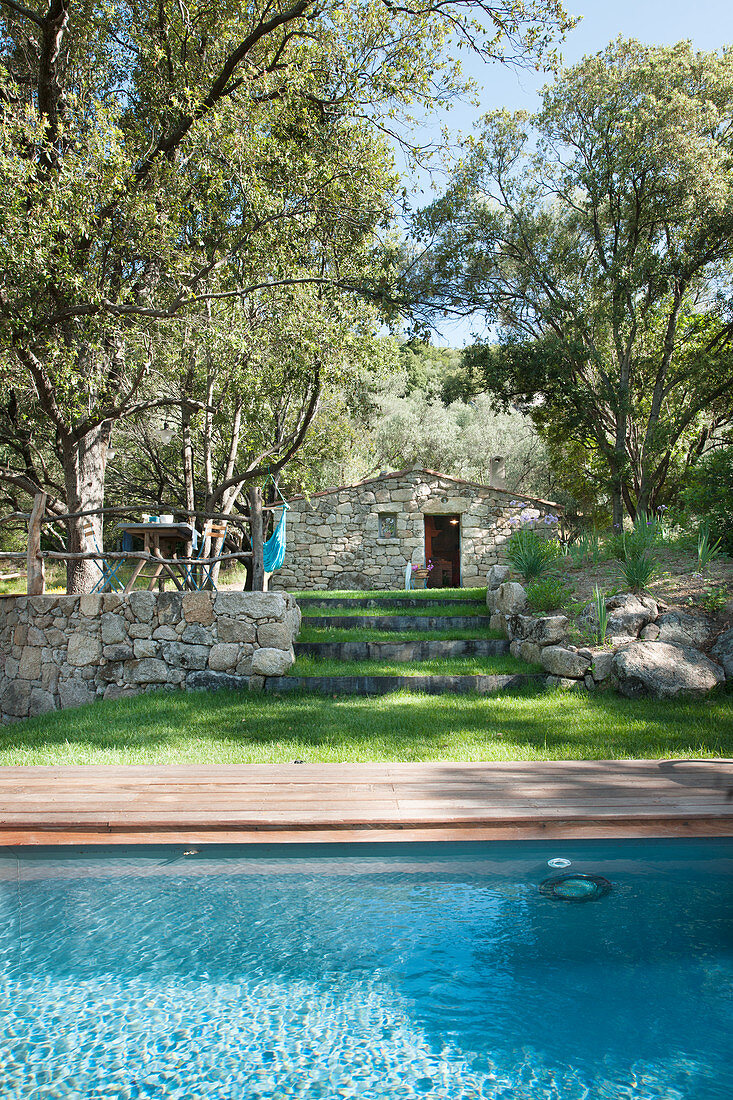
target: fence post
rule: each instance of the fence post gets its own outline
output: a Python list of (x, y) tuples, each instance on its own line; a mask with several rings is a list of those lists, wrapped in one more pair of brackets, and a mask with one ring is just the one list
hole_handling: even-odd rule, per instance
[(248, 491), (250, 518), (250, 535), (252, 550), (252, 591), (264, 591), (264, 583), (265, 579), (263, 557), (263, 527), (262, 494), (260, 487), (252, 485)]
[(47, 494), (42, 492), (35, 495), (28, 525), (27, 572), (27, 595), (43, 595), (45, 587), (44, 560), (40, 557), (41, 543), (41, 522), (45, 513)]

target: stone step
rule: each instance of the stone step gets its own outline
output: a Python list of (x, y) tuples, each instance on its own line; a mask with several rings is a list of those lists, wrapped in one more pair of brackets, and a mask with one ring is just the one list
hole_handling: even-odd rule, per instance
[(339, 695), (382, 695), (402, 690), (419, 693), (434, 694), (462, 694), (474, 692), (481, 694), (486, 694), (523, 687), (530, 684), (541, 685), (545, 678), (545, 674), (531, 674), (518, 673), (512, 674), (397, 676), (293, 676), (268, 677), (264, 684), (264, 691), (274, 693), (301, 691), (318, 694)]
[(509, 654), (509, 642), (505, 639), (465, 639), (461, 640), (433, 640), (402, 642), (296, 642), (294, 647), (296, 656), (306, 654), (324, 659), (351, 661), (376, 660), (405, 662), (467, 656), (498, 656)]
[(417, 616), (401, 615), (379, 616), (331, 616), (309, 615), (303, 617), (302, 626), (323, 628), (330, 627), (338, 628), (371, 629), (387, 631), (398, 631), (417, 630), (434, 631), (454, 630), (459, 631), (489, 629), (490, 617), (481, 615), (471, 616)]
[(486, 606), (485, 598), (459, 599), (452, 598), (398, 597), (383, 597), (353, 598), (349, 597), (331, 598), (320, 596), (300, 596), (296, 601), (301, 608), (372, 608), (376, 609), (424, 607), (432, 602), (452, 608)]

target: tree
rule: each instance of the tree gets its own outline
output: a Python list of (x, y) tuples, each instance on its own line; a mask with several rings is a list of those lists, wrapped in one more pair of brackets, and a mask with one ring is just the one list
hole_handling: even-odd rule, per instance
[(696, 517), (700, 525), (709, 528), (713, 541), (720, 538), (722, 550), (733, 556), (733, 445), (713, 448), (693, 466), (686, 486), (682, 494), (682, 504), (686, 511)]
[(502, 404), (523, 406), (552, 445), (585, 449), (612, 500), (614, 524), (621, 525), (624, 506), (631, 514), (652, 509), (662, 497), (667, 479), (705, 446), (711, 434), (733, 418), (731, 279), (733, 259), (733, 50), (696, 54), (688, 43), (658, 48), (620, 39), (597, 57), (586, 58), (546, 89), (537, 115), (497, 113), (487, 117), (482, 135), (472, 143), (446, 194), (422, 214), (421, 230), (426, 243), (420, 292), (431, 308), (480, 313), (499, 330), (501, 347), (479, 346), (470, 353), (471, 372)]
[[(23, 456), (10, 445), (5, 449), (6, 479), (23, 478), (23, 488), (44, 484), (42, 451), (49, 446), (62, 468), (63, 504), (73, 511), (100, 508), (113, 424), (171, 398), (142, 395), (152, 375), (161, 341), (169, 338), (175, 318), (195, 313), (201, 303), (281, 285), (349, 285), (350, 271), (322, 273), (311, 243), (349, 230), (362, 237), (376, 226), (372, 202), (353, 204), (354, 189), (389, 168), (385, 147), (374, 136), (413, 101), (423, 102), (456, 88), (456, 67), (440, 60), (441, 46), (450, 30), (476, 42), (488, 57), (506, 46), (520, 57), (547, 51), (553, 34), (571, 25), (557, 0), (492, 5), (454, 0), (403, 6), (375, 1), (296, 0), (249, 4), (124, 0), (73, 7), (72, 0), (0, 1), (0, 158), (3, 198), (0, 210), (0, 360), (6, 404), (30, 401), (30, 418), (45, 428)], [(79, 561), (69, 569), (69, 591), (87, 588), (95, 571)], [(81, 526), (70, 524), (70, 549), (81, 549)], [(484, 15), (487, 34), (478, 33), (471, 18)]]
[[(376, 311), (365, 302), (326, 293), (320, 288), (297, 286), (249, 299), (213, 303), (211, 318), (202, 319), (196, 331), (188, 331), (170, 350), (181, 359), (178, 371), (172, 362), (166, 372), (169, 387), (179, 386), (175, 405), (162, 413), (168, 430), (161, 433), (162, 421), (153, 424), (149, 415), (139, 416), (117, 431), (115, 455), (108, 476), (108, 496), (110, 500), (149, 503), (153, 511), (166, 510), (172, 505), (183, 511), (231, 514), (238, 509), (247, 484), (267, 472), (277, 481), (287, 465), (287, 487), (294, 492), (304, 487), (302, 473), (309, 460), (303, 445), (324, 400), (327, 404), (351, 375), (379, 358)], [(332, 415), (324, 427), (331, 440), (337, 428)]]
[(386, 369), (375, 372), (373, 361), (367, 374), (356, 380), (355, 392), (346, 405), (341, 437), (342, 445), (321, 466), (318, 488), (335, 483), (352, 483), (384, 469), (399, 469), (415, 465), (489, 484), (492, 460), (497, 454), (505, 457), (508, 490), (546, 496), (552, 491), (544, 446), (528, 417), (517, 411), (497, 412), (494, 401), (485, 394), (471, 395), (468, 400), (441, 398), (440, 393), (454, 388), (460, 352), (453, 349), (434, 349), (411, 341), (393, 350), (393, 358), (385, 341)]

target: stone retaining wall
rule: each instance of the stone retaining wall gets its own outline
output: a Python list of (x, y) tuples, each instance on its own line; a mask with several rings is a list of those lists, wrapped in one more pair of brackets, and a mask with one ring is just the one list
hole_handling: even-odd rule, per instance
[(261, 688), (265, 677), (282, 675), (294, 662), (293, 641), (300, 626), (300, 612), (293, 597), (284, 593), (219, 592), (155, 593), (142, 591), (123, 596), (113, 593), (76, 596), (55, 595), (6, 597), (0, 599), (0, 720), (7, 722), (89, 702), (163, 688), (188, 689), (233, 685)]
[[(419, 469), (381, 475), (354, 486), (326, 491), (290, 500), (287, 521), (287, 552), (283, 566), (270, 580), (272, 590), (377, 589), (403, 588), (407, 562), (423, 565), (425, 554), (425, 515), (459, 516), (461, 571), (461, 584), (465, 587), (484, 586), (487, 567), (499, 561), (517, 515), (524, 511), (537, 522), (558, 508), (551, 503)], [(394, 532), (388, 538), (383, 535), (387, 528)]]

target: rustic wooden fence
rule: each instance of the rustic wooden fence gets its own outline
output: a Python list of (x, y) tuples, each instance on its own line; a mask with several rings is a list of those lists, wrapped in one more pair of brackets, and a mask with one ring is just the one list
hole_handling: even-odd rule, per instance
[[(210, 570), (217, 563), (245, 562), (251, 570), (253, 591), (264, 591), (265, 577), (263, 558), (264, 530), (264, 513), (279, 506), (263, 504), (261, 490), (255, 486), (248, 494), (249, 515), (217, 513), (183, 509), (175, 505), (157, 505), (162, 511), (186, 517), (184, 522), (193, 527), (210, 521), (227, 524), (227, 529), (247, 530), (251, 550), (236, 550), (204, 557), (192, 554), (167, 558), (154, 550), (140, 551), (85, 550), (81, 552), (41, 550), (43, 526), (94, 517), (106, 519), (138, 516), (147, 505), (107, 508), (74, 513), (50, 514), (46, 513), (47, 493), (36, 494), (31, 513), (13, 513), (0, 520), (0, 525), (27, 522), (27, 551), (0, 551), (0, 558), (10, 561), (26, 561), (27, 595), (43, 594), (45, 590), (45, 562), (66, 562), (82, 560), (96, 560), (100, 562), (133, 562), (137, 565), (149, 563), (161, 568), (161, 576), (171, 580), (180, 591), (188, 586), (180, 567), (186, 567), (190, 578), (194, 569)], [(23, 574), (19, 571), (1, 576), (0, 580), (19, 579)]]

